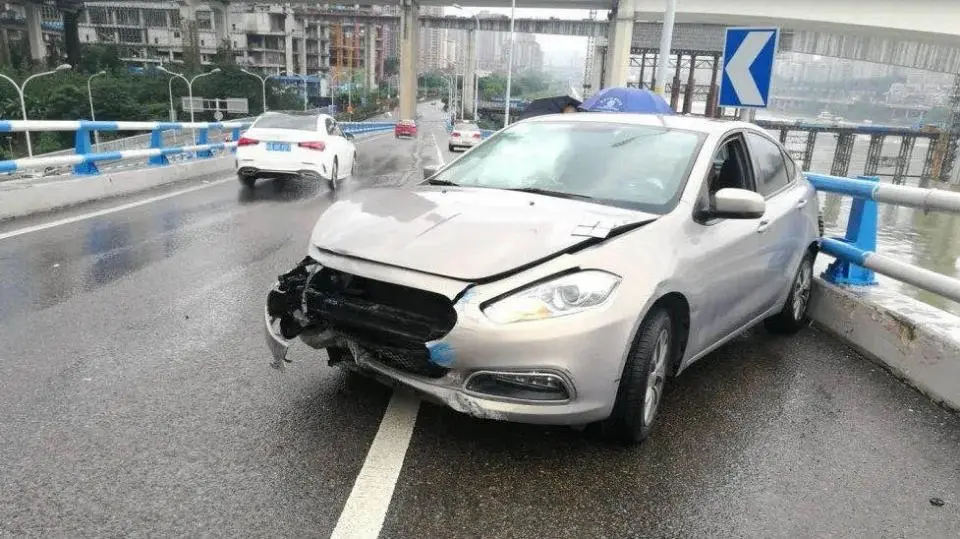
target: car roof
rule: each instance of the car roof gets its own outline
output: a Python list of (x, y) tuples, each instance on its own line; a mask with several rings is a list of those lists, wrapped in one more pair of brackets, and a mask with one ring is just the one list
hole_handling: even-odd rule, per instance
[(763, 131), (757, 126), (750, 123), (725, 119), (709, 118), (690, 116), (629, 113), (594, 112), (579, 112), (577, 113), (553, 114), (533, 117), (522, 121), (523, 123), (530, 122), (536, 123), (543, 122), (598, 122), (622, 124), (652, 126), (662, 126), (667, 128), (694, 131), (711, 135), (721, 135), (733, 129), (748, 129), (756, 131)]

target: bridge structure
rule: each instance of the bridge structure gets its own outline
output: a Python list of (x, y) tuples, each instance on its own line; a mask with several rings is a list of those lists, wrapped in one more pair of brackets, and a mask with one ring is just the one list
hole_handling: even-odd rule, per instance
[[(249, 123), (76, 122), (0, 122), (0, 132), (57, 131), (84, 133), (97, 129), (164, 134), (160, 149), (185, 159), (163, 163), (141, 163), (159, 155), (95, 151), (57, 162), (48, 157), (0, 164), (2, 170), (97, 164), (99, 173), (88, 170), (60, 181), (76, 192), (168, 173), (180, 183), (111, 201), (94, 192), (88, 206), (53, 209), (1, 221), (0, 344), (12, 361), (0, 362), (7, 390), (0, 400), (0, 446), (8, 456), (4, 475), (12, 493), (0, 506), (3, 529), (16, 536), (40, 528), (69, 535), (120, 535), (131, 526), (181, 535), (212, 532), (225, 520), (258, 532), (295, 536), (348, 528), (355, 500), (364, 500), (363, 524), (372, 519), (383, 537), (450, 536), (463, 529), (456, 516), (470, 513), (475, 531), (502, 536), (502, 515), (561, 485), (562, 491), (549, 505), (564, 505), (548, 518), (531, 511), (536, 527), (556, 536), (575, 527), (588, 535), (624, 535), (637, 530), (637, 522), (605, 514), (613, 501), (643, 515), (645, 526), (667, 512), (664, 536), (681, 527), (703, 536), (723, 525), (724, 535), (847, 534), (854, 529), (872, 537), (914, 528), (924, 535), (950, 537), (960, 530), (960, 518), (939, 506), (953, 503), (960, 481), (953, 457), (960, 434), (960, 420), (947, 410), (960, 409), (960, 318), (898, 293), (879, 277), (920, 287), (932, 296), (960, 301), (960, 281), (905, 262), (882, 244), (877, 227), (889, 207), (937, 213), (960, 213), (960, 196), (947, 190), (900, 185), (863, 174), (807, 174), (825, 204), (843, 198), (849, 217), (825, 236), (811, 306), (815, 326), (785, 340), (750, 333), (728, 343), (676, 382), (656, 435), (638, 449), (610, 448), (578, 432), (477, 420), (402, 400), (401, 394), (342, 378), (315, 357), (297, 354), (281, 381), (268, 371), (261, 336), (250, 329), (262, 321), (263, 285), (302, 253), (317, 214), (343, 195), (296, 183), (242, 189), (231, 177), (231, 142)], [(426, 116), (416, 140), (393, 140), (390, 121), (352, 123), (365, 168), (352, 181), (359, 185), (407, 186), (410, 170), (427, 160), (453, 158), (433, 146), (442, 122)], [(33, 199), (51, 198), (60, 188), (42, 179), (0, 181), (0, 216), (33, 185)], [(884, 126), (769, 125), (763, 127), (844, 134), (922, 137), (923, 133)], [(704, 500), (696, 507), (634, 504), (650, 483), (679, 492), (662, 499)], [(501, 488), (504, 471), (531, 489), (478, 505), (475, 501)], [(370, 481), (387, 496), (364, 496), (370, 467), (394, 469), (392, 482)], [(137, 160), (139, 169), (121, 176), (102, 164)], [(217, 165), (216, 174), (193, 175), (198, 164)], [(437, 469), (438, 460), (458, 467), (457, 478)], [(150, 517), (130, 499), (149, 499)], [(880, 505), (885, 518), (862, 517)], [(441, 518), (423, 520), (424, 505)], [(90, 518), (90, 506), (111, 517)], [(399, 429), (408, 443), (388, 437)], [(732, 499), (738, 516), (728, 522)], [(770, 491), (776, 496), (735, 496)], [(59, 488), (38, 489), (45, 481)]]

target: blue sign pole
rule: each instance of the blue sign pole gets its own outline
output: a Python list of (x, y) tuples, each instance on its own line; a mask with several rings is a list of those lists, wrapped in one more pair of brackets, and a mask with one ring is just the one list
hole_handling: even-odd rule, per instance
[(720, 92), (718, 103), (720, 107), (731, 107), (752, 110), (767, 107), (769, 102), (771, 85), (780, 32), (778, 28), (727, 28), (726, 32), (723, 59), (723, 67)]

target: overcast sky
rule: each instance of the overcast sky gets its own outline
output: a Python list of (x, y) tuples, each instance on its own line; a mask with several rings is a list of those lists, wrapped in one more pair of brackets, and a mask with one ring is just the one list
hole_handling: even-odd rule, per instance
[[(586, 38), (573, 36), (543, 35), (537, 35), (536, 39), (541, 45), (545, 56), (545, 60), (549, 63), (559, 63), (572, 53), (585, 54)], [(555, 17), (561, 19), (584, 19), (589, 17), (589, 11), (585, 10), (550, 9), (525, 9), (517, 8), (515, 14), (516, 18), (544, 18)], [(510, 8), (466, 8), (466, 11), (472, 12), (487, 11), (510, 16)], [(459, 10), (455, 8), (445, 8), (445, 15), (464, 16), (464, 10)], [(605, 17), (605, 12), (599, 12), (598, 18)]]

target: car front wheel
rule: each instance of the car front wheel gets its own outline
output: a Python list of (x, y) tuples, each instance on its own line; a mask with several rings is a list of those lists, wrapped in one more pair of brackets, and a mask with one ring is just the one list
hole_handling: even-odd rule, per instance
[(803, 259), (792, 283), (789, 295), (783, 308), (780, 312), (764, 321), (765, 326), (770, 333), (783, 334), (791, 334), (797, 332), (809, 323), (808, 311), (813, 285), (813, 264), (814, 256), (813, 252), (807, 252)]
[(627, 443), (638, 443), (647, 438), (652, 430), (663, 396), (668, 374), (674, 362), (675, 334), (673, 321), (666, 309), (657, 306), (648, 315), (639, 329), (623, 370), (613, 410), (610, 417), (601, 424), (601, 430), (606, 437)]

